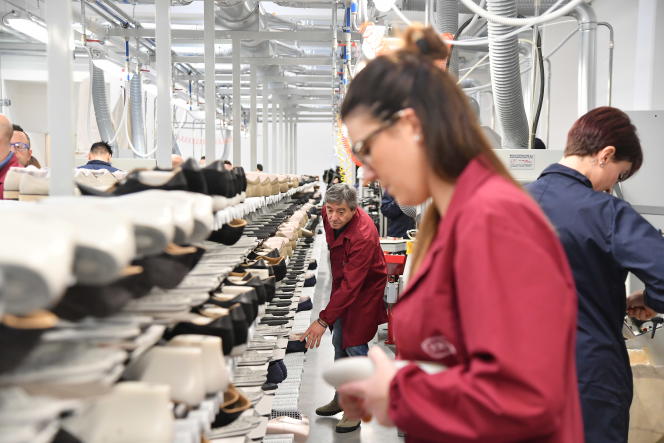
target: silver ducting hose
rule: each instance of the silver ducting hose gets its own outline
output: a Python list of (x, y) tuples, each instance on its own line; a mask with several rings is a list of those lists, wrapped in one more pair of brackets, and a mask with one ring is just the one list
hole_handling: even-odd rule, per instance
[[(506, 34), (513, 30), (513, 27), (496, 24), (491, 22), (488, 24), (491, 80), (492, 85), (497, 119), (502, 132), (502, 148), (524, 148), (528, 146), (528, 138), (529, 128), (524, 106), (520, 75), (518, 37), (495, 41), (495, 37)], [(492, 13), (509, 17), (515, 17), (517, 13), (516, 0), (487, 0), (487, 9)]]
[[(114, 142), (115, 132), (110, 114), (107, 100), (106, 91), (104, 71), (96, 66), (90, 60), (91, 88), (92, 98), (96, 121), (101, 139), (106, 142)], [(117, 146), (113, 146), (114, 150)]]
[(144, 129), (145, 127), (143, 115), (142, 96), (142, 83), (140, 73), (135, 73), (130, 81), (130, 101), (131, 123), (131, 135), (132, 143), (136, 151), (142, 154), (147, 154), (147, 148)]
[[(436, 15), (436, 25), (438, 33), (448, 33), (455, 34), (458, 29), (459, 5), (458, 0), (438, 0)], [(449, 69), (456, 77), (458, 74), (458, 55), (455, 50), (452, 54), (452, 58), (449, 65)]]
[[(534, 0), (516, 0), (517, 12), (519, 14), (527, 17), (530, 16), (534, 16), (536, 12), (536, 6)], [(546, 10), (552, 6), (558, 0), (539, 0), (538, 4), (539, 14), (542, 14)], [(464, 5), (460, 5), (460, 13), (465, 14), (470, 14), (473, 13), (464, 6)], [(571, 1), (567, 0), (560, 4), (560, 8)], [(479, 4), (480, 0), (473, 0), (473, 2)]]

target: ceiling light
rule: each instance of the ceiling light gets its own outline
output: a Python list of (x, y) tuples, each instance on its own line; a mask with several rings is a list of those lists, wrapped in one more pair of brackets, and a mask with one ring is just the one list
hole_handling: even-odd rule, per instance
[(45, 25), (35, 19), (33, 16), (23, 15), (16, 11), (12, 11), (3, 18), (6, 25), (17, 31), (22, 33), (45, 44), (48, 44), (48, 32)]

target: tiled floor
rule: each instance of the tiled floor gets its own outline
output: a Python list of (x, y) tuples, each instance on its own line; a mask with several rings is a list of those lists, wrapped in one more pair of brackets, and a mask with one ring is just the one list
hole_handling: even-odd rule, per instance
[[(363, 423), (360, 430), (344, 434), (337, 434), (334, 429), (341, 415), (330, 417), (320, 417), (315, 414), (315, 408), (327, 403), (333, 398), (334, 389), (325, 383), (322, 378), (323, 369), (329, 366), (333, 361), (333, 347), (331, 341), (331, 335), (328, 330), (323, 338), (320, 348), (307, 352), (299, 400), (299, 407), (303, 414), (309, 417), (311, 427), (308, 442), (315, 443), (343, 442), (384, 443), (404, 442), (402, 438), (398, 437), (396, 428), (384, 428), (375, 422)], [(328, 303), (331, 284), (327, 249), (324, 245), (319, 262), (320, 267), (317, 280), (312, 318), (317, 318), (318, 312)]]

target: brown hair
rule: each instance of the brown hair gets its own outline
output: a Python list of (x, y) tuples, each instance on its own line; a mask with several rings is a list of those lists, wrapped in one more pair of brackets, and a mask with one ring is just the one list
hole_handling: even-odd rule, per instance
[(567, 144), (564, 152), (564, 156), (593, 156), (607, 146), (613, 146), (616, 150), (614, 157), (616, 161), (629, 161), (632, 165), (629, 175), (630, 177), (639, 170), (643, 161), (643, 155), (640, 142), (635, 127), (631, 122), (629, 116), (619, 109), (611, 107), (598, 107), (581, 116), (574, 124), (568, 133)]
[[(415, 25), (408, 28), (403, 37), (404, 45), (393, 53), (378, 57), (357, 74), (351, 83), (341, 108), (341, 118), (344, 119), (357, 110), (369, 111), (378, 121), (384, 121), (403, 108), (412, 107), (422, 125), (425, 154), (432, 169), (441, 179), (451, 183), (455, 182), (467, 166), (475, 157), (481, 156), (486, 164), (498, 174), (514, 182), (502, 163), (493, 152), (482, 131), (463, 91), (457, 86), (454, 78), (435, 65), (436, 61), (445, 59), (448, 55), (448, 49), (432, 28)], [(413, 273), (420, 264), (436, 234), (440, 216), (435, 205), (431, 205), (424, 217), (417, 235), (417, 244), (412, 259)]]

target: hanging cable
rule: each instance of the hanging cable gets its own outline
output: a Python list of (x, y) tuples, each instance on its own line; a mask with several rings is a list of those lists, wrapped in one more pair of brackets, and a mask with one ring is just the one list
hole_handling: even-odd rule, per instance
[(535, 49), (537, 52), (538, 65), (537, 74), (540, 82), (538, 102), (536, 111), (531, 123), (530, 146), (534, 148), (534, 142), (539, 123), (544, 97), (545, 88), (544, 65), (544, 58), (542, 54), (541, 39), (541, 33), (538, 29)]

